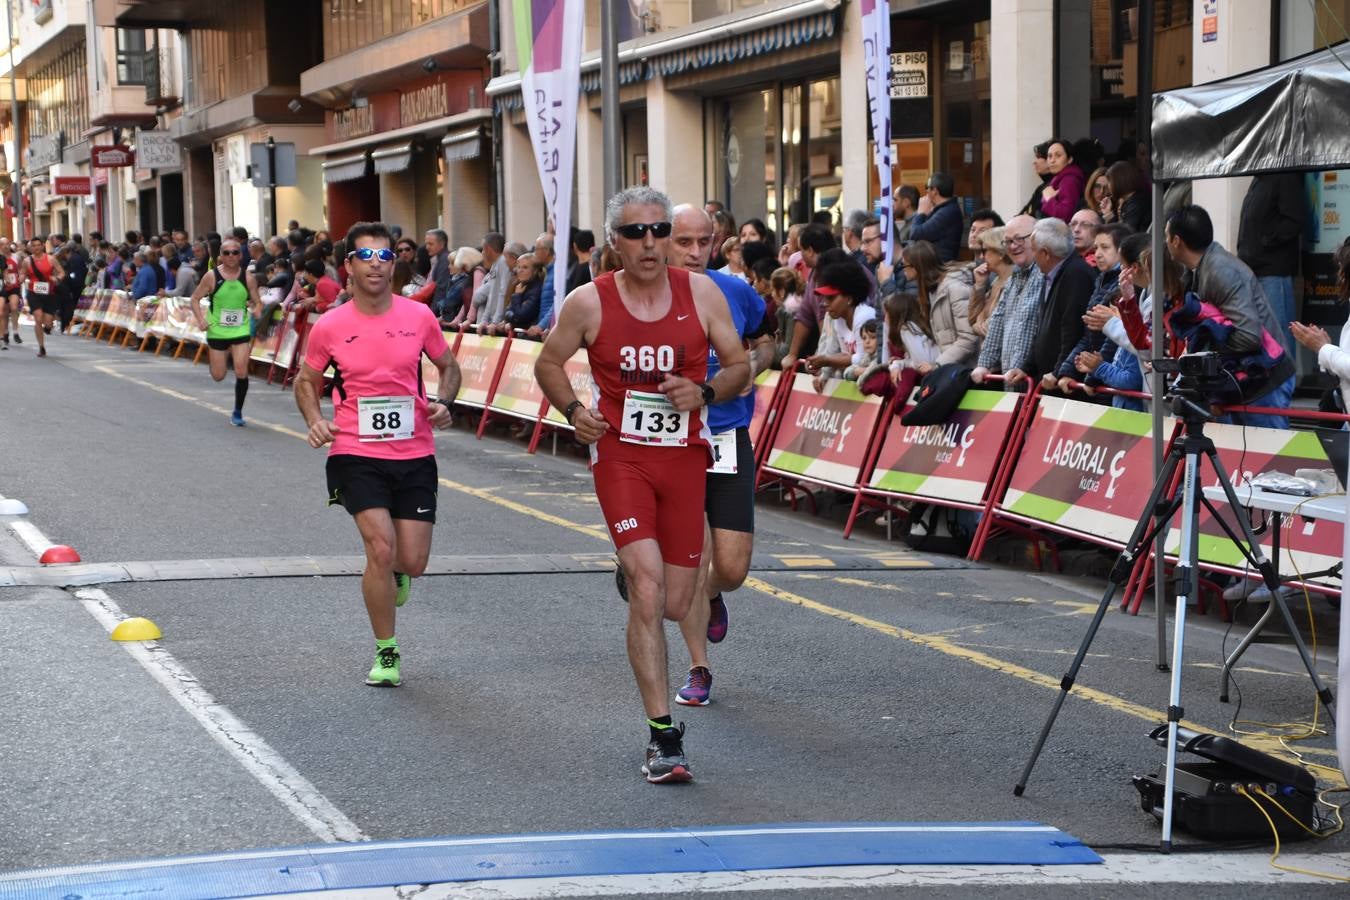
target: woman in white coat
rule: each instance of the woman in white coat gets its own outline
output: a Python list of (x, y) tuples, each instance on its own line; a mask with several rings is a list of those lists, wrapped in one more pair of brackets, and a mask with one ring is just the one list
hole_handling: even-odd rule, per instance
[[(1350, 321), (1342, 327), (1339, 346), (1331, 343), (1329, 336), (1322, 328), (1292, 321), (1291, 330), (1294, 338), (1302, 345), (1316, 354), (1319, 368), (1337, 377), (1345, 409), (1350, 410)], [(1338, 664), (1338, 680), (1341, 687), (1337, 711), (1337, 746), (1342, 772), (1350, 781), (1350, 690), (1345, 689), (1350, 683), (1350, 621), (1346, 621), (1346, 605), (1342, 602)], [(1350, 240), (1347, 240), (1335, 254), (1338, 293), (1342, 304), (1350, 300)], [(1344, 530), (1343, 557), (1350, 558), (1350, 524)], [(1347, 497), (1347, 513), (1350, 514), (1350, 493)], [(1350, 594), (1343, 587), (1342, 600)]]

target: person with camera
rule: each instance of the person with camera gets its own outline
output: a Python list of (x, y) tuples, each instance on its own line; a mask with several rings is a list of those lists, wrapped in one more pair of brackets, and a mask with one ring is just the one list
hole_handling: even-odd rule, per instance
[[(1223, 342), (1214, 348), (1231, 363), (1241, 359), (1253, 385), (1259, 384), (1268, 389), (1251, 398), (1246, 385), (1241, 394), (1249, 406), (1287, 409), (1291, 404), (1295, 380), (1294, 363), (1277, 338), (1272, 348), (1264, 337), (1283, 335), (1283, 329), (1267, 299), (1257, 277), (1249, 267), (1214, 240), (1212, 220), (1206, 210), (1198, 205), (1186, 205), (1172, 212), (1166, 220), (1165, 231), (1168, 253), (1191, 273), (1188, 288), (1202, 303), (1213, 304), (1231, 328), (1225, 328)], [(1277, 414), (1239, 412), (1231, 414), (1233, 423), (1281, 429), (1288, 428), (1288, 418)]]

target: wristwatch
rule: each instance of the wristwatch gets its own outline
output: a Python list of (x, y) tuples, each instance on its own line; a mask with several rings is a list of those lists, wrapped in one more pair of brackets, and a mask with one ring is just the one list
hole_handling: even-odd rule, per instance
[(710, 383), (702, 383), (700, 387), (705, 408), (713, 404), (715, 397), (715, 392)]
[(580, 399), (574, 399), (563, 411), (564, 416), (569, 425), (572, 424), (572, 420), (574, 415), (577, 410), (585, 405)]

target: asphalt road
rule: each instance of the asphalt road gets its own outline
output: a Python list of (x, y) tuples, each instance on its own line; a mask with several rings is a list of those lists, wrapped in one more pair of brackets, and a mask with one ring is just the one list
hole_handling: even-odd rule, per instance
[[(573, 453), (526, 455), (523, 441), (498, 428), (479, 442), (462, 422), (436, 439), (443, 490), (432, 554), (501, 557), (503, 571), (421, 578), (399, 620), (405, 687), (391, 692), (364, 687), (372, 643), (354, 576), (107, 584), (107, 600), (58, 588), (0, 588), (7, 675), (0, 683), (0, 871), (312, 843), (335, 822), (368, 839), (812, 821), (1035, 821), (1054, 825), (1096, 847), (1157, 844), (1158, 824), (1141, 810), (1129, 776), (1156, 770), (1163, 754), (1145, 737), (1167, 704), (1167, 677), (1155, 671), (1154, 621), (1110, 611), (1023, 798), (1011, 792), (1104, 584), (910, 551), (870, 524), (846, 543), (836, 522), (789, 511), (767, 496), (760, 505), (757, 552), (764, 567), (730, 600), (731, 636), (714, 650), (714, 704), (677, 711), (697, 781), (682, 789), (648, 786), (639, 775), (644, 719), (623, 648), (624, 612), (609, 575), (583, 559), (608, 547), (584, 463)], [(214, 384), (203, 367), (57, 335), (45, 360), (14, 349), (0, 356), (0, 495), (24, 500), (30, 524), (91, 562), (353, 556), (361, 546), (347, 514), (324, 505), (323, 454), (306, 446), (291, 394), (254, 377), (242, 430), (227, 423), (232, 383)], [(182, 687), (259, 739), (298, 779), (279, 790), (228, 749), (89, 613), (99, 605), (156, 621)], [(1244, 721), (1307, 722), (1315, 696), (1290, 646), (1258, 643), (1238, 668)], [(1186, 719), (1224, 733), (1237, 709), (1216, 699), (1225, 627), (1214, 614), (1191, 620), (1184, 677)], [(32, 552), (0, 517), (0, 566), (32, 566)], [(519, 575), (519, 558), (578, 554), (575, 572)], [(336, 815), (306, 819), (278, 797), (300, 784)], [(1280, 873), (1235, 877), (1223, 895), (1267, 896)], [(1295, 850), (1344, 865), (1350, 845), (1342, 835)], [(887, 896), (912, 889), (858, 884), (792, 896)], [(1310, 763), (1335, 765), (1330, 737), (1296, 742)], [(1319, 634), (1322, 676), (1334, 678), (1334, 635)], [(672, 627), (672, 690), (683, 680), (684, 652)], [(900, 567), (849, 565), (860, 554), (894, 554)], [(1028, 897), (1060, 891), (1012, 884), (990, 895)], [(1094, 896), (1125, 896), (1130, 886), (1093, 885)], [(845, 561), (832, 570), (806, 567), (807, 556)], [(1282, 885), (1281, 891), (1320, 896), (1324, 887)], [(1246, 737), (1255, 747), (1282, 750), (1271, 738)], [(1175, 885), (1159, 895), (1207, 895)]]

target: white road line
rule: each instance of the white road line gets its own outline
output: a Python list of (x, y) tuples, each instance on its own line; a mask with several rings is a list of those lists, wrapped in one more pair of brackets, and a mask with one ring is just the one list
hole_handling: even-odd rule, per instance
[[(1101, 865), (1029, 866), (854, 866), (727, 872), (518, 879), (292, 893), (285, 900), (404, 900), (415, 893), (417, 900), (519, 900), (537, 898), (750, 892), (769, 892), (790, 899), (792, 891), (987, 885), (1048, 886), (1198, 884), (1231, 885), (1326, 884), (1325, 879), (1274, 870), (1268, 866), (1266, 854), (1210, 854), (1184, 855), (1133, 854), (1108, 856)], [(1345, 876), (1350, 873), (1350, 862), (1319, 856), (1281, 856), (1284, 863)]]
[(21, 520), (16, 520), (8, 523), (8, 527), (29, 549), (35, 557), (39, 557), (48, 549), (54, 545), (36, 526), (29, 522)]
[[(328, 842), (364, 842), (370, 839), (285, 759), (199, 684), (194, 676), (157, 642), (125, 642), (122, 647), (221, 745), (307, 828), (321, 840)], [(101, 589), (89, 588), (74, 592), (84, 607), (110, 633), (125, 616), (112, 598)], [(53, 544), (36, 525), (25, 521), (10, 521), (9, 527), (37, 558)]]
[[(203, 688), (193, 675), (156, 641), (123, 643), (123, 647), (195, 720), (307, 828), (322, 841), (366, 841), (364, 833), (264, 740)], [(89, 611), (110, 633), (125, 616), (112, 598), (99, 588), (76, 590), (75, 595)]]

